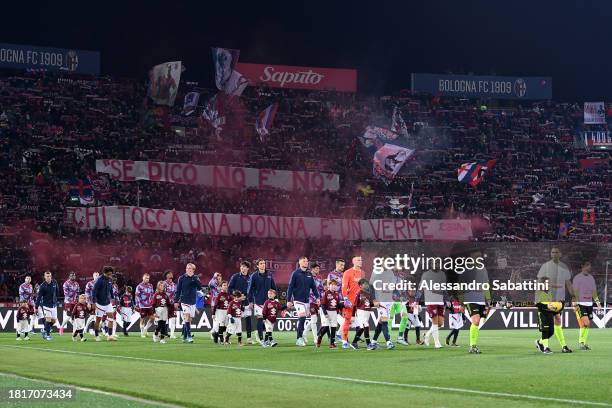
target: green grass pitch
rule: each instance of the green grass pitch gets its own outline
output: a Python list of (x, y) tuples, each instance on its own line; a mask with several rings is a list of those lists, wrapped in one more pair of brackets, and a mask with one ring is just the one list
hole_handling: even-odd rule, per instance
[[(432, 347), (397, 345), (394, 350), (329, 350), (326, 346), (316, 350), (310, 341), (307, 348), (294, 347), (295, 333), (277, 333), (278, 348), (266, 349), (254, 345), (241, 347), (235, 344), (226, 347), (213, 344), (207, 333), (197, 333), (194, 344), (183, 344), (177, 339), (162, 345), (133, 335), (128, 338), (120, 337), (117, 343), (100, 342), (72, 343), (68, 335), (58, 336), (48, 343), (37, 336), (28, 342), (16, 342), (12, 333), (0, 334), (0, 373), (14, 374), (20, 377), (0, 375), (1, 406), (85, 406), (89, 408), (116, 406), (146, 406), (147, 402), (178, 406), (209, 407), (271, 407), (275, 406), (316, 407), (329, 403), (333, 406), (404, 407), (408, 406), (469, 407), (507, 407), (612, 406), (612, 330), (591, 329), (589, 341), (593, 351), (579, 351), (576, 346), (578, 330), (565, 330), (566, 340), (575, 353), (562, 355), (555, 337), (550, 340), (553, 355), (541, 355), (535, 348), (536, 330), (482, 330), (479, 339), (480, 356), (467, 353), (467, 331), (462, 331), (458, 339), (462, 347), (436, 350)], [(6, 389), (13, 387), (24, 388), (49, 384), (31, 382), (30, 378), (83, 387), (77, 391), (74, 403), (57, 404), (34, 402), (16, 404), (7, 400)], [(114, 395), (101, 395), (87, 390), (101, 390)]]

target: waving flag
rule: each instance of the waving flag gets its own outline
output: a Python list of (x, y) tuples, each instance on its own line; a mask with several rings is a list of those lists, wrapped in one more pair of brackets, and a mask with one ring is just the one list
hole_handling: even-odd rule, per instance
[(383, 128), (372, 126), (368, 126), (363, 135), (359, 138), (364, 146), (367, 147), (379, 145), (387, 141), (395, 140), (399, 135), (393, 131)]
[(400, 109), (396, 106), (394, 108), (392, 120), (391, 131), (392, 131), (407, 137), (408, 133), (407, 127), (401, 115)]
[(69, 194), (72, 200), (78, 200), (83, 205), (88, 205), (94, 203), (94, 190), (89, 178), (81, 179), (77, 179), (75, 178), (70, 181), (69, 190)]
[(373, 172), (374, 176), (381, 178), (384, 183), (388, 185), (399, 171), (407, 160), (414, 154), (414, 150), (408, 149), (403, 147), (390, 144), (385, 144), (374, 154), (373, 165)]
[(245, 90), (249, 83), (248, 79), (236, 71), (233, 71), (225, 87), (224, 92), (232, 96), (241, 96), (244, 90)]
[(258, 115), (255, 124), (255, 128), (261, 139), (263, 141), (264, 137), (269, 134), (269, 131), (273, 124), (274, 119), (278, 108), (278, 103), (274, 103), (268, 107)]
[(216, 94), (214, 96), (209, 99), (206, 105), (203, 110), (202, 117), (208, 121), (215, 130), (215, 134), (219, 139), (222, 128), (226, 121), (225, 116), (221, 116), (219, 110), (219, 106)]
[(184, 101), (183, 114), (187, 116), (191, 115), (196, 109), (199, 101), (200, 93), (198, 92), (190, 92), (185, 95)]
[(565, 222), (560, 222), (559, 226), (559, 230), (558, 235), (559, 239), (562, 238), (567, 238), (569, 235), (570, 231), (570, 227), (569, 223)]
[(173, 106), (177, 93), (182, 71), (182, 61), (174, 61), (160, 64), (152, 68), (149, 75), (150, 77), (148, 95), (156, 104), (160, 105)]
[(366, 197), (367, 197), (375, 192), (374, 191), (370, 185), (367, 185), (362, 183), (358, 183), (355, 189)]
[(458, 178), (458, 182), (466, 183), (474, 187), (479, 184), (482, 180), (486, 172), (494, 166), (496, 160), (487, 160), (489, 161), (474, 162), (462, 164), (460, 168), (457, 170)]
[(212, 48), (213, 60), (215, 67), (215, 82), (218, 89), (223, 92), (230, 95), (240, 96), (248, 84), (248, 79), (234, 69), (239, 58), (240, 51), (238, 50), (222, 48)]
[(112, 191), (109, 180), (107, 175), (103, 174), (91, 174), (90, 177), (91, 182), (94, 193), (94, 197), (100, 200), (109, 200), (112, 196)]

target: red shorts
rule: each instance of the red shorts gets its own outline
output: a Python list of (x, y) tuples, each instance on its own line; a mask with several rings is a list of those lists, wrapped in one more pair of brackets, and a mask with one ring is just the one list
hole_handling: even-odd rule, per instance
[(137, 309), (138, 312), (141, 316), (141, 318), (149, 317), (154, 315), (154, 311), (153, 308), (140, 308), (142, 309)]
[(432, 318), (438, 316), (444, 316), (444, 305), (437, 305), (433, 304), (435, 305), (427, 305), (426, 307), (427, 312)]
[(68, 316), (72, 316), (72, 311), (76, 303), (64, 303), (64, 310)]

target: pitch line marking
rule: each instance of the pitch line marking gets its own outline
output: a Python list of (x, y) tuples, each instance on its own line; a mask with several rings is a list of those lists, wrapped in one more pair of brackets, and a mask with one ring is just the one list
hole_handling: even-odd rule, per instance
[(499, 392), (475, 390), (463, 388), (444, 387), (373, 380), (313, 374), (256, 368), (243, 367), (204, 363), (187, 362), (171, 360), (152, 359), (148, 358), (110, 354), (84, 352), (28, 346), (6, 345), (0, 345), (2, 347), (33, 350), (78, 355), (93, 357), (98, 357), (176, 365), (176, 364), (193, 367), (200, 367), (269, 374), (324, 380), (341, 381), (351, 383), (371, 385), (379, 385), (392, 387), (417, 389), (449, 392), (515, 399), (520, 399), (536, 401), (543, 401), (575, 405), (583, 405), (607, 407), (612, 408), (612, 404), (608, 403), (583, 400), (577, 400), (549, 397), (536, 396), (525, 394), (516, 394)]
[(18, 375), (11, 373), (0, 372), (0, 376), (9, 377), (19, 379), (28, 380), (36, 382), (50, 384), (62, 387), (73, 388), (80, 391), (89, 392), (102, 395), (115, 397), (149, 405), (160, 406), (170, 408), (183, 408), (183, 406), (167, 403), (160, 401), (149, 400), (142, 398), (124, 394), (75, 385), (71, 384), (45, 380)]

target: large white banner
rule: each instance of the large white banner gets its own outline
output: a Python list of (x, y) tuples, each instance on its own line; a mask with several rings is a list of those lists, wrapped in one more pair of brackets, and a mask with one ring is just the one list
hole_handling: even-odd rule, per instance
[(330, 173), (263, 169), (209, 165), (205, 166), (186, 163), (174, 163), (143, 161), (119, 160), (96, 160), (96, 172), (110, 174), (112, 178), (121, 181), (127, 181), (144, 180), (234, 189), (254, 188), (259, 189), (278, 189), (292, 191), (304, 191), (308, 192), (331, 191), (339, 191), (339, 175)]
[(606, 114), (605, 109), (604, 102), (584, 102), (584, 124), (606, 124)]
[(467, 240), (472, 237), (471, 220), (393, 219), (338, 219), (307, 217), (289, 217), (258, 215), (212, 213), (193, 213), (164, 209), (155, 209), (131, 206), (107, 206), (105, 207), (67, 207), (65, 215), (65, 222), (77, 228), (85, 230), (107, 228), (113, 231), (138, 232), (144, 230), (157, 230), (171, 232), (208, 235), (213, 236), (228, 236), (237, 235), (260, 238), (275, 238), (298, 239), (327, 237), (337, 240), (370, 240), (393, 241), (416, 240)]

